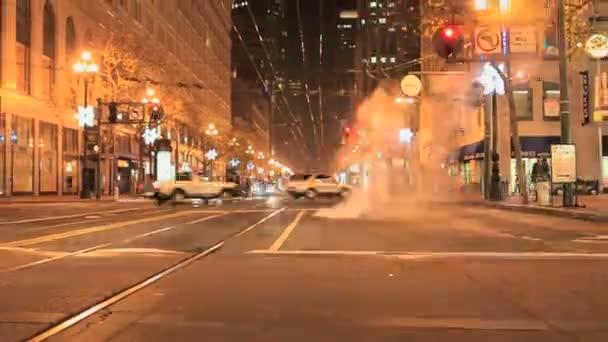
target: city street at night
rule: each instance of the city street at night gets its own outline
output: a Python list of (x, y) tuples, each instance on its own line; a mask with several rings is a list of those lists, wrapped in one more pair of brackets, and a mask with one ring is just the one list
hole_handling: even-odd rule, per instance
[(605, 341), (608, 337), (608, 296), (604, 286), (608, 280), (608, 228), (605, 224), (435, 201), (394, 203), (362, 216), (350, 215), (350, 208), (330, 200), (294, 200), (276, 197), (262, 199), (236, 200), (199, 207), (183, 204), (157, 207), (146, 201), (116, 203), (0, 204), (0, 273), (0, 341), (49, 338), (53, 341), (164, 341), (168, 340), (261, 341), (309, 340), (328, 341), (419, 341)]

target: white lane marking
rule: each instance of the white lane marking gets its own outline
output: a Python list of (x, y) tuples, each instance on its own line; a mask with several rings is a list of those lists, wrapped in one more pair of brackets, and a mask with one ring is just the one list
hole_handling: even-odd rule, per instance
[(285, 209), (286, 208), (282, 208), (273, 212), (273, 213), (265, 217), (261, 220), (247, 228), (241, 231), (234, 236), (237, 237), (242, 235), (253, 229), (259, 225), (263, 223), (271, 218), (276, 215), (284, 211)]
[(186, 223), (184, 224), (189, 224), (189, 225), (198, 223), (206, 221), (212, 218), (215, 218), (225, 216), (229, 214), (229, 212), (221, 212), (216, 215), (213, 215), (199, 219), (195, 220)]
[(124, 254), (132, 253), (137, 254), (158, 255), (173, 254), (185, 254), (185, 252), (176, 251), (168, 250), (153, 248), (115, 248), (111, 249), (99, 249), (83, 255), (87, 257), (97, 257), (110, 256)]
[[(16, 271), (22, 269), (31, 267), (47, 263), (57, 260), (72, 256), (75, 256), (88, 253), (94, 251), (111, 246), (115, 244), (132, 242), (139, 239), (160, 233), (171, 230), (176, 228), (178, 226), (169, 226), (152, 231), (140, 234), (133, 237), (129, 238), (113, 243), (112, 242), (98, 245), (84, 249), (69, 253), (65, 253), (63, 254), (22, 265), (2, 270), (0, 270), (0, 273)], [(213, 215), (204, 218), (193, 221), (187, 222), (184, 224), (189, 224), (196, 221), (200, 222), (226, 215), (226, 213), (221, 214)]]
[(576, 253), (566, 252), (562, 253), (556, 252), (398, 252), (376, 251), (323, 250), (252, 250), (247, 253), (254, 254), (283, 255), (321, 255), (344, 256), (364, 256), (394, 258), (407, 260), (428, 259), (472, 258), (477, 259), (516, 260), (558, 260), (597, 259), (608, 259), (608, 253)]
[(128, 209), (120, 209), (108, 211), (94, 212), (74, 214), (70, 215), (52, 216), (35, 218), (0, 222), (0, 225), (18, 224), (38, 222), (56, 220), (71, 218), (84, 217), (91, 215), (96, 215), (114, 213), (118, 213), (128, 211), (133, 211), (142, 210), (148, 208), (130, 208)]
[(269, 249), (271, 251), (278, 251), (282, 246), (293, 231), (297, 225), (304, 215), (305, 213), (304, 211), (300, 211), (293, 221), (286, 227), (277, 240), (273, 243)]
[(431, 329), (453, 329), (476, 330), (484, 330), (537, 331), (544, 331), (550, 328), (542, 321), (530, 320), (510, 319), (502, 320), (475, 318), (448, 318), (450, 317), (442, 318), (404, 317), (388, 317), (390, 318), (378, 319), (366, 323), (367, 325), (387, 327), (412, 328)]

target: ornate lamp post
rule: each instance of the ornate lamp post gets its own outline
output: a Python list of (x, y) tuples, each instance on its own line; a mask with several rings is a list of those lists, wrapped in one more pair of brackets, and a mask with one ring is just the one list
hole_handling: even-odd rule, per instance
[(81, 171), (82, 181), (82, 186), (80, 194), (80, 198), (90, 198), (90, 187), (87, 175), (88, 149), (87, 133), (90, 127), (94, 126), (94, 112), (93, 107), (88, 104), (89, 81), (94, 78), (95, 74), (99, 72), (99, 66), (92, 61), (92, 54), (87, 51), (82, 52), (82, 53), (79, 61), (73, 65), (74, 72), (82, 78), (84, 83), (84, 103), (83, 107), (79, 107), (78, 118), (80, 127), (83, 127), (83, 159)]

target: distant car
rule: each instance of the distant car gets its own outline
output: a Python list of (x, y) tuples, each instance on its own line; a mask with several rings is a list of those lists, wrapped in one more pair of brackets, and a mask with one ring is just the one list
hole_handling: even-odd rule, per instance
[(179, 178), (176, 180), (157, 182), (157, 197), (165, 200), (170, 199), (174, 202), (179, 202), (185, 199), (200, 199), (206, 202), (223, 196), (226, 194), (234, 194), (237, 188), (237, 184), (232, 182), (211, 181), (204, 177), (199, 175), (195, 175), (189, 179)]
[(287, 188), (287, 192), (294, 198), (305, 197), (309, 199), (313, 199), (319, 196), (340, 196), (345, 197), (351, 192), (352, 188), (348, 185), (336, 181), (334, 177), (320, 174), (318, 175), (306, 174), (304, 175), (293, 175), (289, 181)]

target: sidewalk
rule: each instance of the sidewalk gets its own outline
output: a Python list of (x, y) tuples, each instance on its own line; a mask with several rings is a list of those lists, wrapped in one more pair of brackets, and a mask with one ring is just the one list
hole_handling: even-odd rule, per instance
[(578, 201), (579, 207), (566, 208), (561, 205), (561, 196), (555, 196), (552, 198), (553, 202), (553, 206), (541, 206), (532, 200), (528, 205), (521, 204), (521, 197), (508, 197), (506, 200), (498, 202), (485, 201), (476, 194), (464, 195), (464, 203), (471, 205), (484, 206), (501, 209), (538, 214), (550, 215), (597, 222), (608, 222), (608, 195), (602, 195), (578, 196)]
[[(41, 196), (16, 196), (4, 198), (0, 197), (0, 205), (4, 204), (25, 203), (65, 203), (110, 202), (116, 202), (115, 197), (110, 195), (103, 195), (100, 200), (96, 200), (94, 196), (90, 199), (82, 199), (77, 195), (66, 195), (62, 196), (56, 195), (43, 195)], [(119, 197), (118, 202), (122, 202), (145, 201), (144, 197), (131, 195), (123, 195)]]

